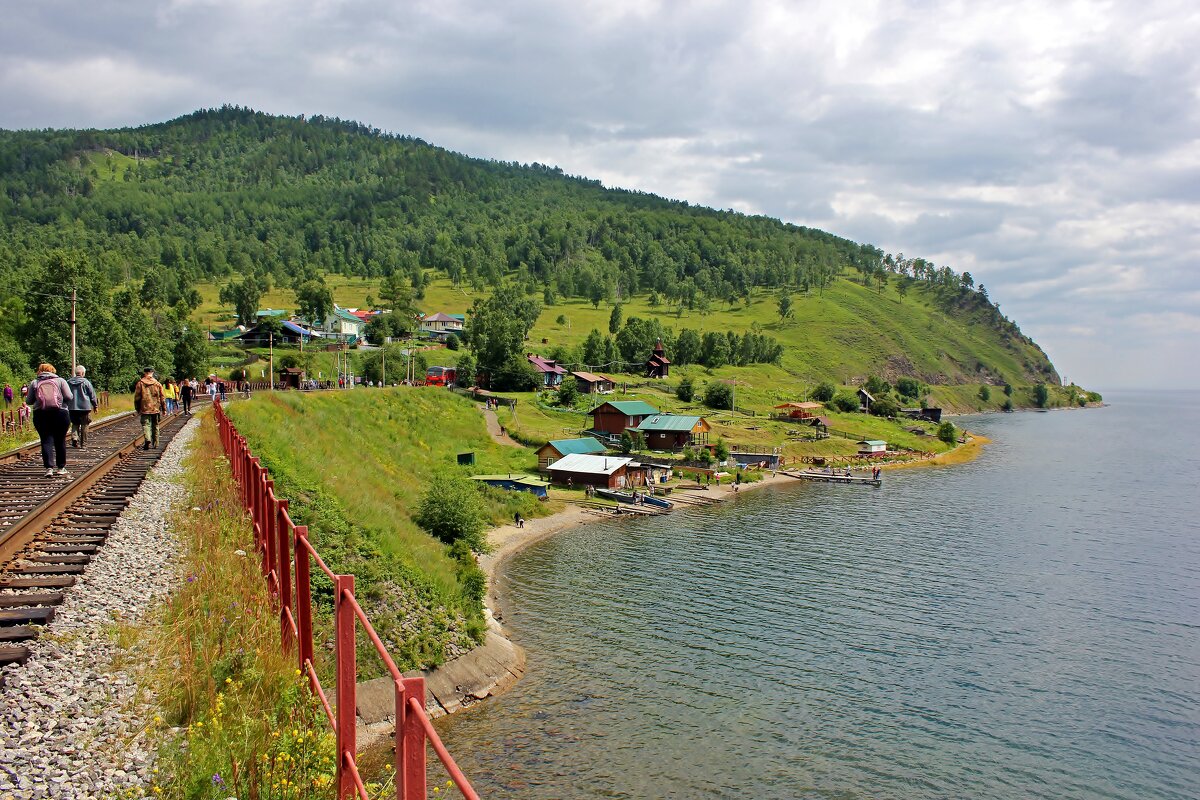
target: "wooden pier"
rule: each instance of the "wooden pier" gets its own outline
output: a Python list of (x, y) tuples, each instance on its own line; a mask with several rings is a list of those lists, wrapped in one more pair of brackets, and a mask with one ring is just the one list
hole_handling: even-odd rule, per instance
[(868, 485), (878, 488), (882, 487), (882, 480), (873, 478), (834, 472), (811, 470), (801, 471), (783, 471), (779, 473), (790, 477), (808, 481), (834, 483)]

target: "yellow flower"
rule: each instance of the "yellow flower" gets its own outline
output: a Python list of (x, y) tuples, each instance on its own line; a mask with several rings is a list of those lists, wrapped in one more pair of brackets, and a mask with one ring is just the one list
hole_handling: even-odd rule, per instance
[(225, 680), (225, 684), (232, 684), (233, 682), (232, 678), (228, 676)]
[(158, 786), (154, 786), (154, 793), (157, 794), (162, 794), (162, 788)]

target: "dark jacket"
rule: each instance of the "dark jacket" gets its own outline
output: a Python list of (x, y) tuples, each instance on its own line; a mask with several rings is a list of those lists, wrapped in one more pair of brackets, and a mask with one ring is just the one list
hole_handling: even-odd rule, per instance
[(53, 373), (43, 371), (29, 386), (26, 397), (26, 402), (36, 410), (44, 410), (39, 406), (37, 389), (38, 385), (46, 381), (57, 381), (61, 398), (60, 409), (67, 410), (73, 398), (73, 393), (67, 381)]
[(98, 405), (98, 400), (94, 387), (86, 377), (74, 376), (67, 381), (73, 394), (73, 398), (68, 404), (68, 411), (93, 411)]

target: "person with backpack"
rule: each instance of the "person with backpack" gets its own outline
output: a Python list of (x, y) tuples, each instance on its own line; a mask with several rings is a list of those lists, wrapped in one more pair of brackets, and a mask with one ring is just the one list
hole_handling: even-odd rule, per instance
[(77, 365), (75, 369), (75, 375), (67, 381), (73, 395), (72, 399), (68, 404), (68, 409), (71, 426), (71, 441), (73, 447), (85, 447), (87, 429), (90, 423), (90, 414), (98, 405), (98, 399), (94, 388), (90, 381), (85, 377), (86, 371), (85, 366)]
[(133, 400), (135, 409), (140, 416), (144, 434), (144, 442), (143, 449), (148, 450), (158, 445), (158, 427), (159, 417), (163, 412), (165, 401), (162, 385), (155, 379), (153, 367), (148, 367), (143, 370), (143, 377), (136, 383)]
[(45, 477), (60, 476), (69, 478), (66, 468), (66, 436), (70, 423), (68, 404), (73, 400), (73, 393), (67, 381), (58, 376), (53, 365), (44, 362), (38, 366), (38, 376), (29, 386), (25, 400), (33, 409), (33, 424), (40, 438)]

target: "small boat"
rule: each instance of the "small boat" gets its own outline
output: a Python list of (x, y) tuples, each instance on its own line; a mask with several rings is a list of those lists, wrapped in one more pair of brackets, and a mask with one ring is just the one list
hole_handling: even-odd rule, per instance
[[(629, 492), (605, 489), (595, 489), (595, 495), (623, 503), (634, 504), (634, 495)], [(673, 504), (665, 499), (651, 495), (645, 494), (641, 494), (642, 504), (648, 506), (664, 509), (669, 509), (673, 508)]]

